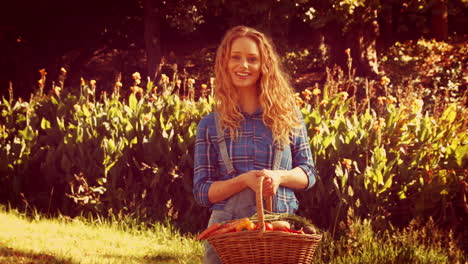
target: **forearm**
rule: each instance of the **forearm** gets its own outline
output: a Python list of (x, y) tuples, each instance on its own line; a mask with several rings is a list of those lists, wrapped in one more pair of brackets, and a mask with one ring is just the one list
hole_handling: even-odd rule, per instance
[(241, 191), (247, 187), (247, 185), (244, 180), (243, 174), (228, 180), (223, 181), (219, 181), (213, 182), (208, 191), (208, 197), (211, 203), (216, 203), (224, 200)]
[(290, 170), (282, 170), (278, 171), (278, 172), (280, 176), (280, 185), (286, 187), (297, 190), (301, 190), (306, 188), (308, 185), (308, 178), (305, 172), (299, 167), (296, 167)]

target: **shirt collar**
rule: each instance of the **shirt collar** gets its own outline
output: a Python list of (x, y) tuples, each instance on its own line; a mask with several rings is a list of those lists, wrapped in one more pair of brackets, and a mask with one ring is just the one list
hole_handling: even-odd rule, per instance
[(247, 112), (241, 111), (241, 113), (246, 117), (250, 117), (252, 118), (257, 117), (261, 117), (263, 113), (263, 111), (262, 107), (259, 107), (254, 113), (250, 114), (246, 113)]

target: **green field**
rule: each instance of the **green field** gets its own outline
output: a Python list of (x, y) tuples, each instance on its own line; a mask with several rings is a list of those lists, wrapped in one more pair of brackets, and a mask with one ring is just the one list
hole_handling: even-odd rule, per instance
[(33, 221), (17, 213), (8, 213), (0, 210), (0, 263), (4, 264), (37, 263), (63, 263), (72, 264), (79, 263), (83, 264), (138, 263), (200, 263), (201, 259), (203, 246), (191, 238), (182, 236), (173, 229), (157, 224), (151, 228), (127, 227), (97, 220), (92, 223), (88, 220), (64, 219), (41, 219), (37, 215)]
[[(202, 263), (203, 244), (194, 240), (193, 235), (183, 235), (168, 224), (154, 224), (148, 228), (148, 224), (139, 224), (130, 217), (108, 220), (100, 218), (74, 218), (62, 217), (48, 219), (35, 212), (31, 218), (12, 210), (0, 210), (0, 264), (40, 264), (63, 263), (69, 264), (146, 263)], [(434, 222), (430, 221), (424, 224), (414, 222), (407, 228), (401, 230), (396, 229), (391, 232), (378, 233), (374, 232), (370, 221), (353, 220), (349, 218), (349, 228), (342, 230), (342, 236), (336, 240), (331, 239), (330, 233), (326, 232), (316, 252), (314, 263), (340, 264), (365, 263), (414, 263), (418, 264), (433, 263), (451, 263), (462, 264), (467, 262), (464, 252), (458, 248), (452, 234), (443, 231), (434, 226)]]

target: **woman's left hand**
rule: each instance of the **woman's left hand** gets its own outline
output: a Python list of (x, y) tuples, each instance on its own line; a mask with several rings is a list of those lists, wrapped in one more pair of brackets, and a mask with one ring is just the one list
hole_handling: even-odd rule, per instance
[(276, 171), (263, 169), (257, 176), (263, 176), (265, 177), (263, 183), (263, 196), (267, 197), (270, 196), (276, 195), (277, 190), (281, 183), (281, 178), (280, 171)]

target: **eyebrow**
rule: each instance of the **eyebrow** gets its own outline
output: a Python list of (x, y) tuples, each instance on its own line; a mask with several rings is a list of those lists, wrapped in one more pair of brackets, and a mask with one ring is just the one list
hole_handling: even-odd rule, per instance
[[(240, 54), (243, 52), (235, 51), (231, 51), (231, 55), (232, 53), (236, 54)], [(247, 55), (259, 56), (259, 54), (255, 53), (248, 53)]]

